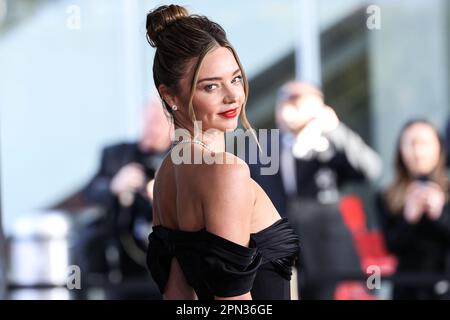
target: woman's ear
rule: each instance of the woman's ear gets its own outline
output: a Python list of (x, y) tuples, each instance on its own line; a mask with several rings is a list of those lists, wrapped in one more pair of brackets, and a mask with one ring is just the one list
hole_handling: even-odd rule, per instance
[(158, 87), (159, 92), (163, 99), (169, 106), (170, 107), (176, 104), (176, 100), (175, 95), (173, 95), (171, 90), (166, 86), (162, 84)]

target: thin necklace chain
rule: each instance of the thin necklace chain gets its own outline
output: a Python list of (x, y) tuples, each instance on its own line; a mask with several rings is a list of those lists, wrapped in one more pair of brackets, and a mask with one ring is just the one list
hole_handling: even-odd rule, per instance
[(179, 144), (194, 143), (199, 145), (203, 147), (212, 153), (215, 153), (215, 151), (211, 149), (208, 145), (201, 141), (197, 140), (183, 140), (179, 141), (175, 141), (173, 142), (173, 146), (175, 146)]

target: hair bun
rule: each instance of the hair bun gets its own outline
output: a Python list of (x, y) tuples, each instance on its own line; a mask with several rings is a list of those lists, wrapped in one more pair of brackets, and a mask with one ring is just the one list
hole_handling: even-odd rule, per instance
[(151, 11), (147, 15), (146, 25), (147, 33), (147, 37), (148, 41), (152, 47), (158, 47), (158, 42), (159, 36), (167, 26), (171, 24), (176, 21), (189, 16), (188, 11), (184, 7), (176, 5), (163, 5)]

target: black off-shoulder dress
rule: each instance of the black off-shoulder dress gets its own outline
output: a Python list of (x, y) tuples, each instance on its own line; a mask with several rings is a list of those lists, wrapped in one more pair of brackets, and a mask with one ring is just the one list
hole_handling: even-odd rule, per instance
[(214, 296), (227, 297), (240, 295), (250, 291), (253, 299), (258, 300), (268, 299), (285, 300), (290, 299), (290, 281), (293, 267), (298, 257), (299, 247), (299, 240), (287, 220), (283, 218), (266, 228), (256, 233), (251, 234), (249, 247), (242, 246), (209, 232), (205, 229), (192, 232), (173, 230), (160, 225), (153, 227), (153, 231), (149, 237), (149, 246), (147, 254), (147, 264), (153, 278), (158, 285), (162, 294), (169, 277), (172, 258), (176, 257), (188, 283), (195, 291), (200, 300), (214, 299)]

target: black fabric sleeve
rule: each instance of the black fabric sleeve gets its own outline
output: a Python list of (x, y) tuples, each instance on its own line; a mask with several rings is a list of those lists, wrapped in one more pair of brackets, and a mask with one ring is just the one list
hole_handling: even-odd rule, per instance
[(207, 290), (209, 295), (224, 297), (229, 297), (241, 295), (250, 291), (262, 258), (259, 250), (255, 247), (244, 247), (204, 230), (187, 234), (179, 231), (174, 232), (162, 227), (154, 226), (149, 238), (149, 244), (147, 254), (147, 265), (153, 278), (157, 284), (162, 295), (170, 275), (170, 265), (173, 257), (177, 258), (189, 284), (197, 290)]
[(170, 246), (169, 237), (168, 233), (163, 229), (157, 226), (153, 226), (153, 232), (149, 236), (149, 241), (146, 259), (147, 266), (153, 279), (157, 284), (161, 294), (164, 294), (165, 287), (169, 278), (170, 272), (171, 261), (174, 254), (173, 247), (174, 246)]
[(256, 247), (244, 247), (208, 232), (203, 259), (203, 269), (206, 285), (215, 296), (224, 297), (230, 297), (245, 294), (251, 290), (258, 269), (261, 263), (262, 258), (261, 254)]

